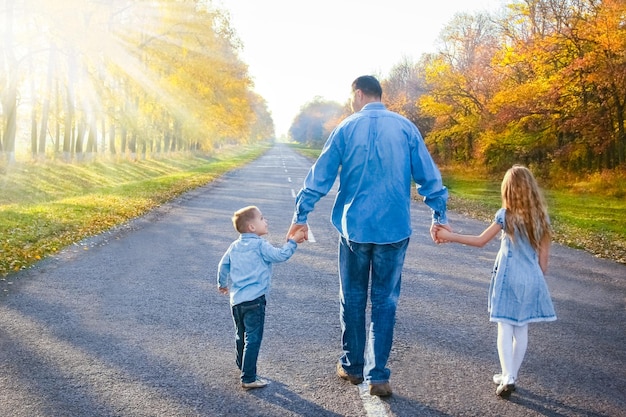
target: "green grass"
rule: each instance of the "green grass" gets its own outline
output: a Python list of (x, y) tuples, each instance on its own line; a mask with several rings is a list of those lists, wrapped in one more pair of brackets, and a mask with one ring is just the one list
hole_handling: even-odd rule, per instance
[(267, 150), (267, 146), (258, 145), (220, 151), (219, 155), (212, 157), (190, 155), (153, 160), (67, 164), (56, 162), (48, 162), (41, 164), (16, 164), (5, 167), (5, 172), (0, 175), (0, 276), (25, 268), (71, 244), (109, 229), (147, 212), (185, 192), (211, 182), (219, 176), (256, 158)]
[[(190, 155), (153, 160), (67, 164), (56, 162), (16, 164), (3, 167), (0, 174), (0, 276), (23, 269), (73, 243), (102, 232), (147, 212), (185, 192), (211, 182), (226, 172), (253, 160), (267, 150), (267, 145), (223, 149), (219, 155), (211, 157)], [(546, 196), (555, 231), (555, 241), (587, 251), (626, 264), (626, 199), (618, 195), (603, 195), (588, 190), (583, 193), (578, 186), (575, 191), (561, 190), (546, 190)], [(499, 182), (482, 178), (478, 175), (444, 170), (444, 182), (450, 190), (449, 206), (451, 210), (489, 222), (500, 205)], [(293, 147), (310, 158), (316, 158), (321, 150), (302, 146)]]
[[(626, 263), (626, 199), (614, 196), (608, 196), (565, 190), (556, 190), (544, 189), (544, 195), (546, 199), (554, 231), (554, 240), (571, 247), (587, 250), (597, 256), (611, 259), (621, 263)], [(457, 172), (443, 171), (444, 182), (449, 189), (450, 194), (449, 209), (489, 222), (495, 213), (501, 205), (500, 192), (500, 182), (476, 177), (469, 177)]]
[(321, 151), (321, 149), (320, 148), (312, 147), (306, 145), (295, 143), (289, 143), (290, 147), (303, 155), (308, 157), (312, 159), (316, 159), (319, 155)]
[[(598, 256), (626, 264), (626, 201), (624, 189), (625, 184), (622, 172), (611, 176), (604, 174), (593, 174), (585, 181), (577, 181), (570, 184), (563, 182), (559, 183), (559, 189), (543, 189), (548, 206), (554, 231), (554, 241), (568, 246), (588, 251)], [(449, 209), (467, 216), (489, 222), (501, 206), (500, 181), (486, 178), (478, 172), (462, 167), (456, 168), (442, 168), (444, 183), (450, 191)], [(320, 150), (302, 145), (289, 145), (299, 152), (314, 159), (319, 155)]]

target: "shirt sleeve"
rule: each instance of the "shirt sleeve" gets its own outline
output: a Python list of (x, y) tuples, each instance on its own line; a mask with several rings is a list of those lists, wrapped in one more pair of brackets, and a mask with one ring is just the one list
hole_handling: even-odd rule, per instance
[(228, 281), (230, 273), (230, 246), (226, 253), (222, 257), (218, 265), (217, 283), (220, 288), (228, 287)]
[(444, 224), (448, 224), (447, 215), (447, 210), (448, 190), (443, 184), (440, 172), (433, 160), (417, 128), (413, 132), (416, 137), (411, 150), (412, 177), (416, 183), (417, 191), (423, 198), (424, 203), (431, 208), (433, 223)]
[(336, 136), (340, 134), (337, 128), (330, 136), (317, 160), (311, 168), (304, 181), (303, 187), (298, 193), (296, 197), (293, 223), (300, 224), (306, 223), (308, 215), (313, 210), (316, 203), (330, 191), (337, 177), (341, 161), (341, 156), (334, 142)]
[(270, 243), (263, 239), (261, 243), (261, 254), (263, 258), (266, 262), (275, 263), (283, 262), (288, 260), (294, 253), (297, 247), (296, 242), (290, 239), (281, 247), (275, 247)]
[(505, 219), (506, 209), (504, 208), (500, 208), (496, 213), (494, 217), (494, 222), (499, 224), (500, 225), (503, 230), (505, 226)]

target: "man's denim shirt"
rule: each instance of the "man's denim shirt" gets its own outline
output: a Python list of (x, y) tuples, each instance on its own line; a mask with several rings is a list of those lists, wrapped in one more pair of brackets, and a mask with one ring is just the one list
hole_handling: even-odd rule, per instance
[(271, 279), (272, 263), (287, 261), (295, 252), (297, 245), (296, 241), (290, 240), (281, 247), (275, 247), (266, 240), (253, 233), (244, 233), (231, 244), (221, 259), (218, 268), (218, 285), (223, 288), (229, 286), (230, 277), (230, 305), (236, 305), (246, 301), (251, 301), (265, 294), (269, 291)]
[(425, 145), (422, 136), (414, 124), (399, 114), (387, 110), (381, 102), (373, 102), (365, 105), (362, 109), (344, 120), (330, 135), (318, 159), (305, 178), (304, 186), (297, 195), (294, 222), (300, 224), (306, 223), (308, 215), (318, 201), (330, 191), (339, 174), (339, 188), (331, 215), (332, 225), (348, 240), (360, 243), (386, 244), (401, 241), (411, 235), (410, 207), (412, 179), (416, 184), (418, 193), (424, 197), (424, 202), (431, 208), (434, 223), (447, 224), (446, 209), (448, 193), (442, 182), (440, 173)]

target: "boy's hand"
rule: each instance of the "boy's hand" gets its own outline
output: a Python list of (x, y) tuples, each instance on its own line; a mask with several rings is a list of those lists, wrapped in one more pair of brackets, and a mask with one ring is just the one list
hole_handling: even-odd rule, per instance
[(303, 229), (298, 229), (288, 236), (288, 239), (294, 240), (297, 244), (299, 244), (303, 242), (306, 238), (305, 230)]
[(218, 287), (218, 291), (222, 294), (228, 294), (229, 290), (228, 287)]
[[(306, 224), (292, 224), (287, 234), (287, 240), (292, 239), (298, 243), (300, 243), (304, 240), (308, 240), (308, 225)], [(298, 233), (299, 231), (303, 231), (304, 235), (303, 239), (299, 241), (294, 238)]]

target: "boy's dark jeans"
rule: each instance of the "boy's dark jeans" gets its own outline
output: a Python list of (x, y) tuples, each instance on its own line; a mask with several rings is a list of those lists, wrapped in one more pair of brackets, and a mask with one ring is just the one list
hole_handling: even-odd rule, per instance
[(266, 300), (264, 295), (254, 300), (245, 302), (236, 305), (232, 307), (232, 314), (236, 331), (236, 364), (241, 371), (241, 379), (242, 383), (250, 383), (256, 380), (257, 372), (257, 360), (263, 335), (265, 315)]

